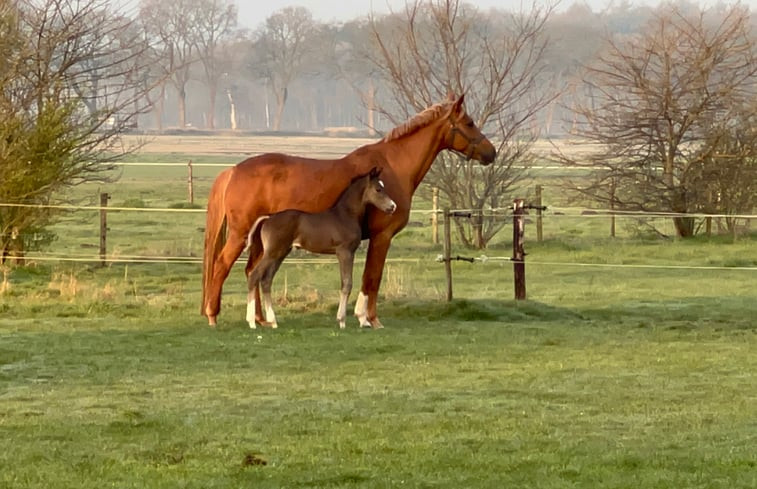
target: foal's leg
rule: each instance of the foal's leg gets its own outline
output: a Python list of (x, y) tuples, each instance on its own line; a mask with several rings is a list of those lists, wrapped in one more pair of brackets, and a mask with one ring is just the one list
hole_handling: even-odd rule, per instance
[(263, 303), (265, 310), (266, 321), (264, 324), (274, 329), (278, 327), (272, 303), (271, 288), (273, 279), (280, 266), (283, 261), (283, 257), (280, 259), (275, 261), (268, 267), (263, 275), (262, 280), (260, 284), (262, 289)]
[(248, 276), (248, 289), (247, 300), (246, 319), (251, 329), (256, 329), (256, 299), (259, 299), (258, 287), (267, 267), (270, 266), (262, 259), (251, 271)]
[[(245, 268), (245, 273), (248, 278), (253, 270), (262, 259), (263, 253), (259, 250), (257, 250), (253, 247), (250, 252)], [(264, 317), (260, 306), (261, 300), (259, 284), (255, 286), (254, 290), (250, 290), (255, 293), (253, 300), (257, 300), (258, 308), (254, 311), (254, 315), (258, 322), (264, 322)]]
[(345, 328), (346, 309), (348, 300), (352, 287), (352, 275), (354, 263), (354, 250), (337, 251), (337, 256), (340, 265), (341, 285), (339, 305), (336, 318), (341, 329)]

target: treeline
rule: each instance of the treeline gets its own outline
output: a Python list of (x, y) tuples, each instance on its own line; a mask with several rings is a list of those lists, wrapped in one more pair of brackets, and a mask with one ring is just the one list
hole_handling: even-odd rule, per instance
[[(558, 135), (567, 131), (565, 122), (574, 120), (574, 115), (564, 108), (565, 99), (588, 96), (580, 82), (581, 67), (597, 56), (608, 41), (638, 36), (650, 21), (671, 5), (657, 7), (635, 6), (630, 2), (611, 2), (605, 10), (595, 11), (580, 1), (561, 11), (525, 4), (524, 11), (514, 12), (497, 9), (478, 9), (466, 2), (432, 1), (408, 2), (409, 7), (392, 14), (358, 18), (339, 24), (318, 22), (305, 7), (286, 7), (252, 28), (238, 25), (234, 0), (142, 0), (134, 20), (143, 28), (161, 68), (152, 76), (166, 79), (150, 94), (154, 103), (150, 117), (140, 117), (140, 127), (155, 129), (183, 128), (288, 131), (320, 131), (330, 128), (342, 132), (392, 127), (393, 122), (386, 112), (397, 112), (386, 69), (381, 54), (382, 47), (375, 34), (406, 23), (410, 11), (422, 37), (423, 27), (435, 27), (424, 17), (437, 15), (427, 11), (456, 9), (455, 22), (492, 39), (537, 15), (544, 21), (533, 34), (547, 41), (540, 54), (544, 69), (540, 74), (538, 91), (557, 96), (532, 119), (531, 126), (545, 134)], [(697, 4), (683, 0), (674, 7), (684, 13), (698, 14), (703, 9)], [(466, 56), (478, 56), (485, 46), (470, 46)], [(728, 9), (722, 4), (713, 10), (723, 12)], [(393, 52), (389, 57), (401, 58), (402, 52)], [(445, 45), (431, 47), (444, 52)], [(438, 63), (446, 62), (439, 54)]]

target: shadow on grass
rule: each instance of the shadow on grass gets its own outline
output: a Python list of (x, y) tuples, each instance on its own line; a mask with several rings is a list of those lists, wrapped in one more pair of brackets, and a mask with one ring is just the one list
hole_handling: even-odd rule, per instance
[(432, 322), (439, 321), (490, 321), (514, 323), (534, 322), (572, 321), (585, 319), (583, 315), (568, 308), (559, 307), (532, 301), (519, 302), (515, 301), (481, 300), (461, 299), (443, 303), (424, 301), (401, 301), (395, 300), (381, 305), (381, 311), (382, 317), (395, 317), (401, 319), (421, 319)]
[(673, 329), (686, 329), (704, 325), (717, 328), (757, 330), (757, 324), (752, 319), (757, 316), (757, 302), (753, 298), (740, 296), (724, 296), (720, 297), (695, 297), (656, 301), (644, 300), (611, 303), (602, 307), (560, 307), (533, 301), (510, 301), (461, 299), (446, 303), (423, 301), (391, 301), (381, 305), (381, 317), (400, 321), (407, 320), (430, 322), (443, 322), (448, 321), (463, 322), (486, 321), (518, 324), (541, 323), (593, 323), (642, 327), (649, 325), (661, 325)]
[(652, 325), (663, 325), (675, 329), (685, 329), (703, 325), (733, 329), (750, 329), (757, 330), (757, 325), (753, 319), (757, 314), (757, 302), (753, 298), (741, 296), (722, 296), (720, 297), (694, 297), (655, 301), (645, 300), (619, 302), (600, 307), (580, 308), (576, 310), (580, 316), (596, 321), (620, 324), (631, 324), (641, 327)]

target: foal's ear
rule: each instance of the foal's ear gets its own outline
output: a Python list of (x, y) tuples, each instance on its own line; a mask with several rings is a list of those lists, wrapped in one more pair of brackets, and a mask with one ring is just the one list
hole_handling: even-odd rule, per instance
[(370, 176), (371, 178), (375, 178), (379, 176), (380, 175), (382, 171), (382, 167), (373, 167), (370, 171)]

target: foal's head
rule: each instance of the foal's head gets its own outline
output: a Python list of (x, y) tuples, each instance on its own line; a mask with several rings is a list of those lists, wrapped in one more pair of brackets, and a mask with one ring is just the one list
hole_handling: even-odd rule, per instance
[(386, 192), (384, 184), (380, 178), (381, 168), (373, 167), (370, 172), (356, 179), (352, 184), (359, 184), (362, 188), (362, 203), (364, 206), (371, 204), (383, 212), (391, 214), (396, 210), (397, 205), (389, 196)]

